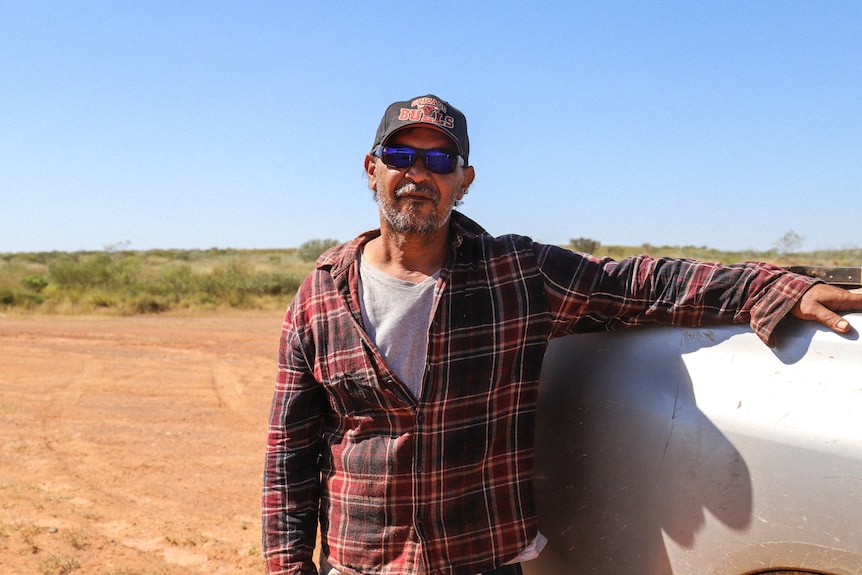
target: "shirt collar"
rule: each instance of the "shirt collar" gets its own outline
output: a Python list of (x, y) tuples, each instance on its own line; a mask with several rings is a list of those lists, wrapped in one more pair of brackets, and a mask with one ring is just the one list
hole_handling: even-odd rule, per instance
[[(329, 268), (332, 275), (337, 275), (349, 268), (355, 263), (362, 247), (371, 240), (380, 235), (380, 228), (364, 232), (350, 241), (327, 251), (319, 257), (316, 263), (316, 269), (322, 269)], [(483, 227), (465, 215), (457, 211), (453, 211), (450, 217), (450, 247), (454, 252), (469, 238), (474, 238), (487, 233)]]

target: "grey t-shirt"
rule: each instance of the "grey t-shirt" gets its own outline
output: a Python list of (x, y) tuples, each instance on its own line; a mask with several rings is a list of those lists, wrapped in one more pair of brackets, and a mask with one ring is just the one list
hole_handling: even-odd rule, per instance
[(420, 395), (427, 356), (428, 334), (436, 286), (439, 272), (419, 283), (397, 279), (374, 267), (360, 256), (360, 303), (363, 321), (366, 329), (387, 362), (399, 379), (406, 384), (417, 399)]

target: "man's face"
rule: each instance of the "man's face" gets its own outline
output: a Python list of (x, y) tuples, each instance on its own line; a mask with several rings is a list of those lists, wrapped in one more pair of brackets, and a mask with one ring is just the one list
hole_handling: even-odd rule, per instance
[[(381, 212), (381, 225), (387, 225), (394, 231), (402, 234), (421, 235), (431, 234), (443, 228), (448, 222), (455, 203), (462, 198), (473, 178), (473, 167), (464, 168), (459, 166), (450, 174), (438, 174), (428, 170), (420, 157), (410, 167), (400, 169), (387, 166), (380, 158), (369, 155), (364, 162), (369, 178), (369, 186), (374, 192)], [(416, 127), (397, 133), (387, 141), (387, 146), (407, 146), (423, 150), (438, 149), (457, 153), (454, 143), (446, 136), (435, 129)]]

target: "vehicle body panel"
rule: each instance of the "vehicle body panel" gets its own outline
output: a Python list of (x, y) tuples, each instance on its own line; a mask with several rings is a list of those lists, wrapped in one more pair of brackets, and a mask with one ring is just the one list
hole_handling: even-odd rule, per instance
[(788, 321), (778, 336), (779, 346), (768, 349), (746, 326), (698, 328), (650, 327), (567, 337), (553, 342), (546, 355), (537, 422), (537, 495), (541, 530), (550, 540), (539, 559), (524, 564), (526, 575), (636, 574), (655, 575), (735, 575), (786, 568), (843, 575), (862, 574), (862, 366), (862, 314), (845, 315), (857, 331), (841, 337), (812, 322)]

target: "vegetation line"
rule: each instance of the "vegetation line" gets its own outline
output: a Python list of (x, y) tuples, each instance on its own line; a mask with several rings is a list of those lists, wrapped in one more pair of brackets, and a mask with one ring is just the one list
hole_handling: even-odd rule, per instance
[[(217, 311), (227, 309), (284, 309), (319, 255), (337, 241), (328, 239), (308, 241), (298, 248), (265, 250), (235, 250), (231, 249), (134, 251), (111, 248), (94, 252), (52, 252), (0, 254), (0, 311), (54, 314), (81, 314), (102, 313), (120, 315), (158, 313), (175, 310)], [(791, 253), (777, 249), (764, 252), (723, 252), (705, 247), (640, 246), (605, 246), (586, 237), (570, 240), (568, 248), (602, 257), (607, 256), (616, 259), (643, 253), (656, 257), (679, 257), (726, 263), (742, 261), (763, 261), (783, 266), (797, 265), (862, 266), (862, 249)]]

